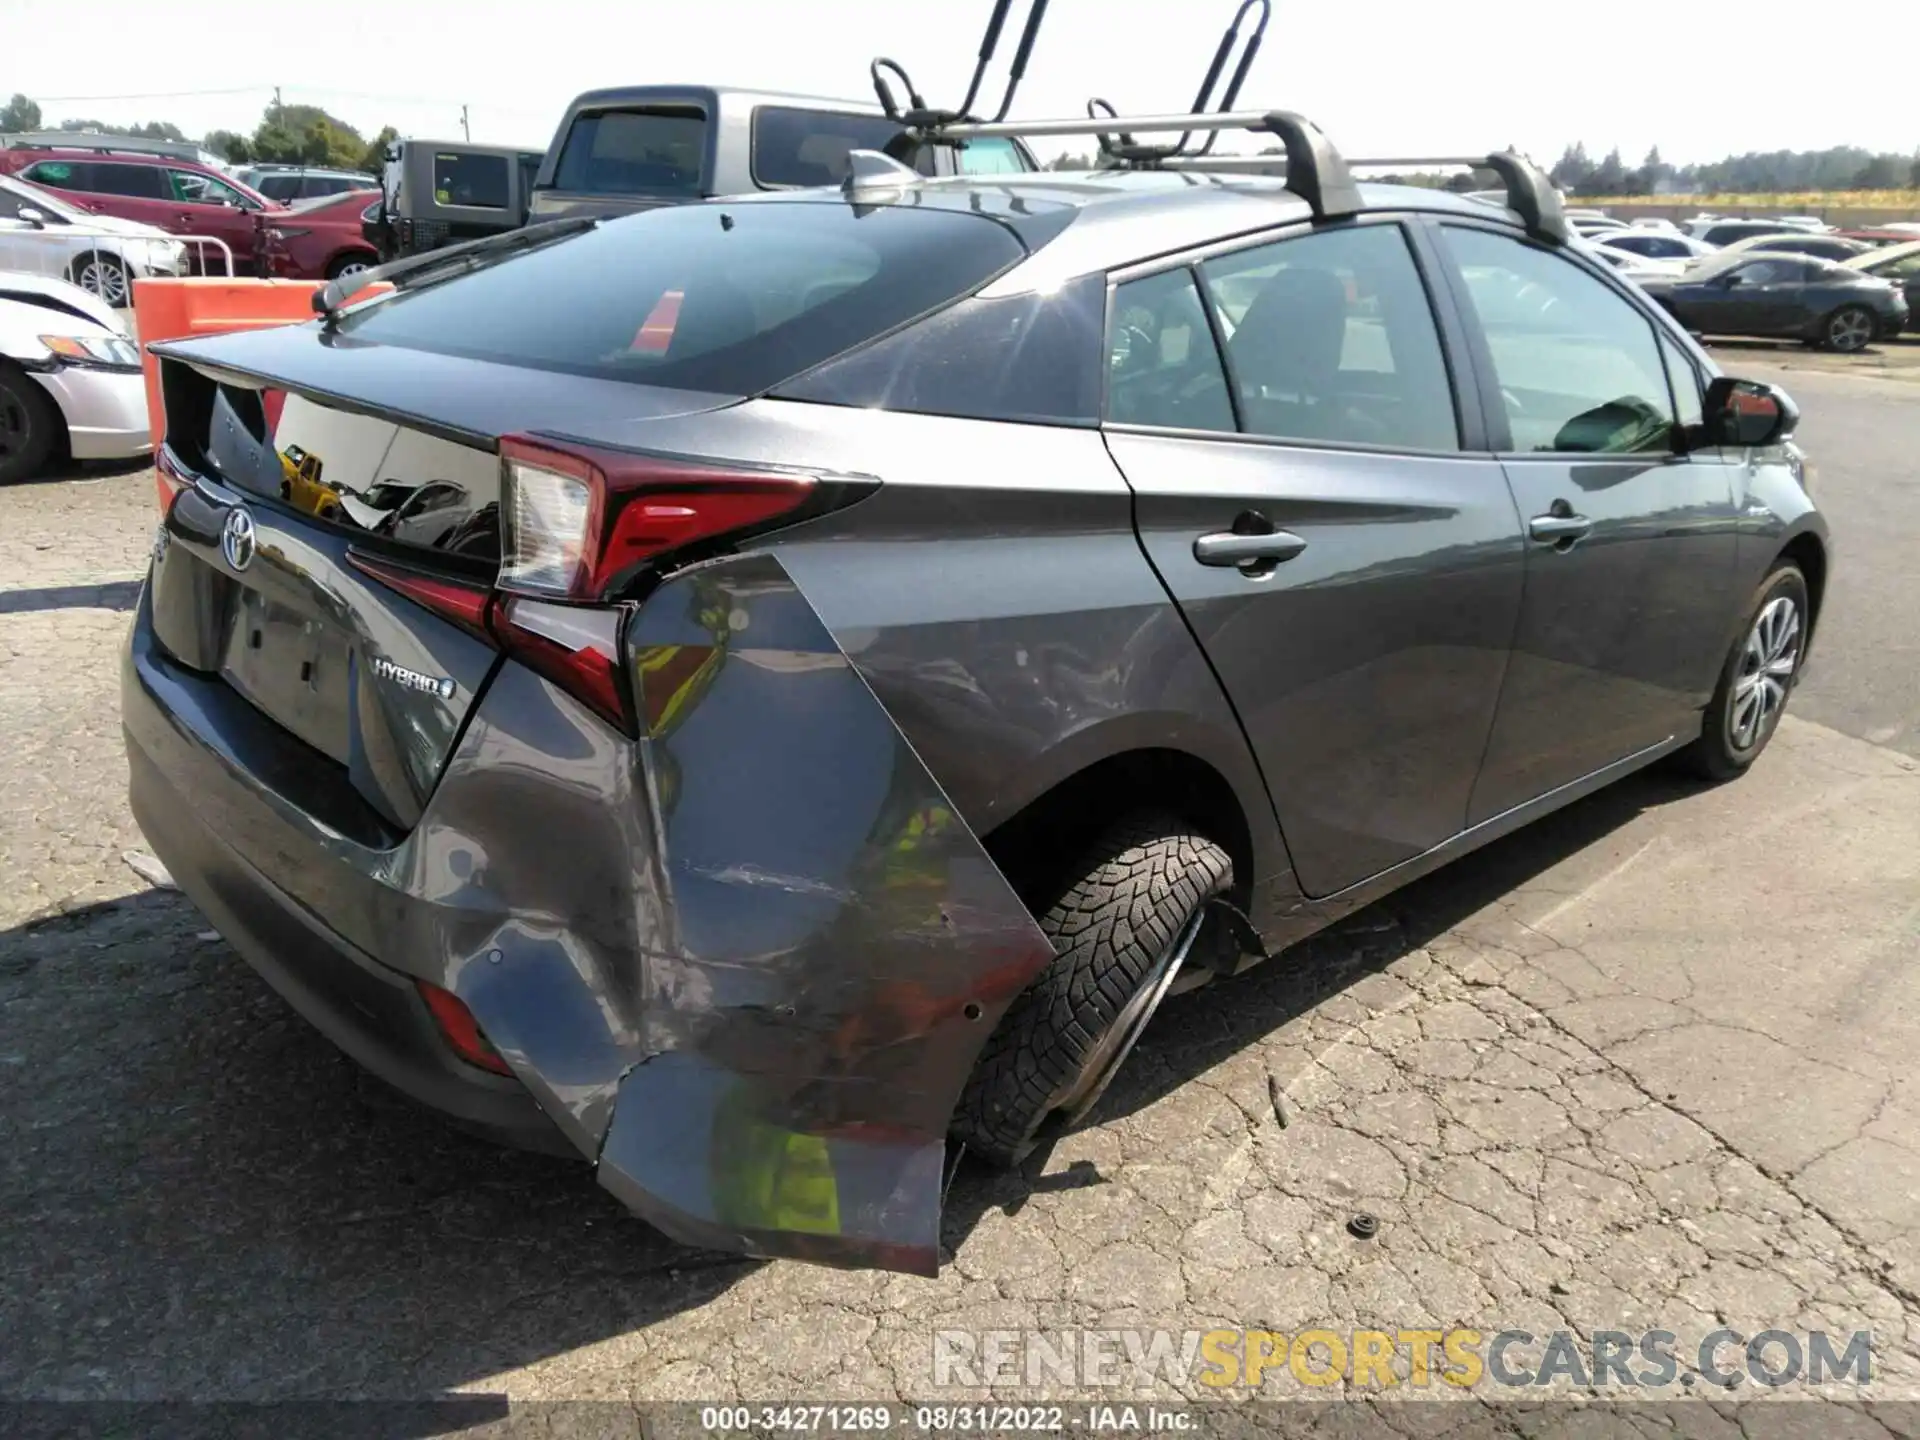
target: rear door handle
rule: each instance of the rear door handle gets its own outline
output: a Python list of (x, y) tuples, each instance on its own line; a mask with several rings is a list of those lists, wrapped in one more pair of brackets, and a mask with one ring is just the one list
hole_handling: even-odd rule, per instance
[(1569, 543), (1586, 537), (1593, 529), (1593, 521), (1587, 517), (1575, 514), (1550, 514), (1533, 517), (1529, 523), (1529, 534), (1533, 540), (1545, 543)]
[(1232, 567), (1261, 562), (1279, 563), (1295, 557), (1307, 547), (1307, 540), (1283, 529), (1254, 535), (1219, 531), (1199, 537), (1193, 542), (1193, 556), (1199, 564), (1216, 567)]

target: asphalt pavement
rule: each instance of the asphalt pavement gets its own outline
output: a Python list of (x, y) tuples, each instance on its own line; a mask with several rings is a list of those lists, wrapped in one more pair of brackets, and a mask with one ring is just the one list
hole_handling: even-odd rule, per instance
[[(1039, 1398), (1111, 1393), (1065, 1383), (936, 1386), (935, 1331), (1457, 1326), (1494, 1330), (1871, 1331), (1874, 1394), (1920, 1398), (1920, 806), (1916, 449), (1920, 387), (1867, 374), (1756, 353), (1742, 368), (1792, 388), (1839, 554), (1813, 670), (1768, 756), (1741, 783), (1703, 791), (1659, 771), (1634, 778), (1464, 860), (1240, 980), (1172, 1001), (1090, 1123), (1017, 1176), (964, 1169), (951, 1196), (939, 1279), (851, 1273), (683, 1250), (624, 1213), (581, 1166), (501, 1151), (454, 1133), (361, 1074), (284, 1006), (181, 899), (138, 876), (115, 710), (117, 649), (154, 519), (149, 473), (89, 474), (0, 491), (0, 853), (11, 881), (0, 907), (0, 1399), (508, 1396), (518, 1399)], [(1165, 1376), (1128, 1397), (1197, 1393)], [(1736, 1433), (1719, 1410), (1697, 1406), (1706, 1433)]]

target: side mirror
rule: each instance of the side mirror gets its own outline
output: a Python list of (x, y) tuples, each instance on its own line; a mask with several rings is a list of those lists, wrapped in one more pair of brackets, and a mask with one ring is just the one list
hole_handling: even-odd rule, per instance
[(45, 229), (48, 216), (37, 208), (29, 206), (20, 206), (16, 212), (17, 217), (35, 229)]
[(1768, 383), (1722, 376), (1711, 380), (1704, 398), (1701, 445), (1747, 448), (1761, 448), (1786, 439), (1793, 433), (1799, 418), (1798, 408), (1785, 391)]

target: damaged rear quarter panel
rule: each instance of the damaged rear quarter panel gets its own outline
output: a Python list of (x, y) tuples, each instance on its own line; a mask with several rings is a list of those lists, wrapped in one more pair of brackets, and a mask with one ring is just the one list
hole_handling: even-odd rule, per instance
[(946, 1128), (973, 1061), (1007, 1005), (1051, 959), (1052, 948), (963, 820), (774, 556), (761, 553), (713, 563), (668, 580), (633, 617), (626, 638), (644, 725), (639, 790), (628, 802), (651, 814), (658, 868), (624, 891), (625, 902), (653, 909), (658, 924), (609, 921), (637, 941), (628, 975), (605, 964), (606, 948), (521, 916), (450, 977), (488, 1035), (577, 1145), (598, 1157), (600, 1182), (641, 1215), (684, 1242), (835, 1263), (935, 1272)]

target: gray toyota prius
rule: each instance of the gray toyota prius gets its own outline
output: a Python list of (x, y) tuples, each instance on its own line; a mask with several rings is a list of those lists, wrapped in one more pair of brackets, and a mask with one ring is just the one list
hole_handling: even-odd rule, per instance
[(1573, 249), (1552, 187), (1515, 155), (1484, 157), (1508, 185), (1504, 207), (1425, 188), (1364, 185), (1311, 125), (1278, 113), (1236, 120), (1285, 141), (1285, 176), (1167, 163), (1167, 151), (1089, 173), (930, 178), (878, 151), (853, 153), (844, 185), (537, 226), (384, 268), (389, 294), (322, 293), (312, 324), (160, 344), (170, 499), (124, 661), (132, 809), (178, 885), (285, 999), (364, 1067), (470, 1128), (583, 1156), (609, 1191), (671, 1236), (709, 1247), (931, 1273), (950, 1157), (1009, 1162), (1088, 1111), (1165, 995), (1227, 977), (1448, 860), (1669, 754), (1716, 782), (1742, 775), (1768, 745), (1809, 650), (1830, 568), (1827, 529), (1805, 489), (1790, 399), (1769, 385), (1730, 379), (1641, 291)]

